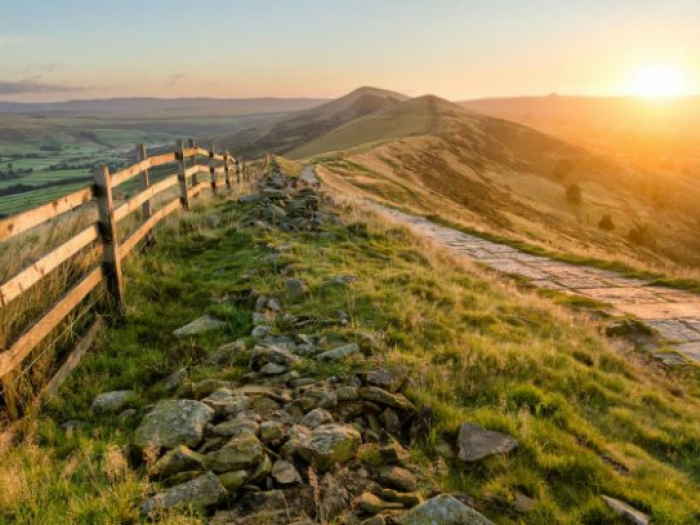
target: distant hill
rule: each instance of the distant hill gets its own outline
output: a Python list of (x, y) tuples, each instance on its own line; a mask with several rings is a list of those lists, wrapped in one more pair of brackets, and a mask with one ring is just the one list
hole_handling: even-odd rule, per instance
[(244, 98), (226, 99), (204, 98), (177, 98), (173, 99), (151, 98), (116, 98), (112, 99), (78, 100), (52, 103), (24, 103), (0, 102), (0, 113), (26, 114), (45, 113), (73, 113), (119, 115), (131, 116), (138, 114), (150, 116), (196, 116), (249, 115), (271, 113), (288, 113), (312, 108), (327, 102), (327, 99), (285, 98)]
[(225, 147), (247, 155), (259, 155), (267, 152), (284, 153), (342, 125), (367, 115), (382, 111), (408, 100), (408, 96), (385, 90), (368, 87), (362, 87), (340, 98), (316, 107), (285, 116), (265, 127), (245, 130), (222, 137), (217, 141)]
[[(700, 262), (700, 242), (694, 232), (700, 216), (696, 204), (700, 198), (700, 186), (691, 174), (633, 169), (619, 159), (602, 154), (520, 124), (470, 111), (461, 106), (433, 96), (412, 99), (352, 121), (291, 150), (288, 156), (322, 164), (321, 172), (348, 193), (375, 198), (388, 203), (513, 238), (584, 256), (596, 253), (609, 258), (614, 254), (633, 255), (644, 261), (671, 261), (693, 264)], [(567, 190), (575, 183), (581, 189), (582, 201), (579, 205), (567, 196)], [(608, 214), (616, 228), (612, 231), (602, 231), (598, 225)]]

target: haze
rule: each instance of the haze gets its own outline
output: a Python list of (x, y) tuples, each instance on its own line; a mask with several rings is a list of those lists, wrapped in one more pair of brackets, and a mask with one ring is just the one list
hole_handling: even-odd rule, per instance
[[(557, 93), (591, 95), (679, 95), (700, 92), (700, 31), (700, 3), (692, 0), (567, 2), (548, 0), (529, 2), (506, 0), (488, 2), (451, 0), (425, 1), (270, 1), (206, 0), (190, 3), (159, 0), (108, 2), (31, 0), (4, 3), (0, 20), (0, 100), (35, 101), (134, 96), (186, 97), (335, 97), (363, 84), (389, 87), (412, 96), (430, 92), (452, 99)], [(650, 77), (649, 71), (671, 71), (672, 90), (664, 78)]]

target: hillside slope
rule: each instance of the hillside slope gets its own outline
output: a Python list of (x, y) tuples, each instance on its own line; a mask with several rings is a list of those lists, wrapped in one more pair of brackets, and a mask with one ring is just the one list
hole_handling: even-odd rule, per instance
[(285, 116), (270, 125), (225, 136), (218, 140), (223, 146), (245, 155), (258, 155), (270, 152), (285, 152), (297, 146), (305, 143), (329, 131), (366, 115), (380, 111), (405, 101), (408, 97), (394, 92), (368, 87), (362, 87), (340, 98), (310, 109)]
[[(417, 496), (401, 494), (411, 485), (421, 498), (440, 492), (456, 493), (498, 525), (625, 524), (603, 501), (602, 494), (621, 499), (649, 514), (654, 524), (690, 524), (700, 520), (698, 472), (698, 377), (690, 370), (669, 376), (639, 358), (623, 344), (606, 340), (598, 323), (566, 313), (531, 293), (499, 282), (476, 267), (466, 266), (421, 242), (407, 231), (360, 209), (324, 203), (312, 221), (297, 221), (300, 202), (272, 209), (267, 202), (236, 203), (221, 196), (210, 206), (197, 205), (193, 213), (159, 228), (157, 247), (128, 262), (128, 318), (105, 335), (48, 408), (31, 426), (23, 444), (0, 462), (0, 521), (17, 523), (103, 523), (139, 522), (141, 501), (202, 472), (201, 457), (185, 450), (184, 463), (159, 480), (165, 462), (155, 463), (159, 450), (152, 450), (141, 465), (128, 462), (126, 452), (157, 403), (175, 398), (195, 405), (200, 398), (217, 407), (214, 423), (199, 430), (226, 436), (245, 426), (234, 438), (197, 440), (191, 446), (211, 460), (229, 455), (233, 471), (222, 475), (230, 494), (204, 500), (219, 510), (214, 523), (281, 523), (317, 517), (323, 507), (309, 489), (313, 484), (321, 501), (343, 489), (336, 511), (356, 521), (376, 512), (371, 496), (356, 496), (359, 486), (416, 506)], [(276, 475), (241, 460), (250, 450), (226, 450), (226, 442), (266, 440), (265, 452), (290, 441), (268, 433), (307, 417), (321, 403), (343, 424), (355, 424), (362, 432), (362, 444), (355, 459), (327, 474), (315, 470), (291, 447), (281, 447), (290, 463)], [(458, 459), (455, 445), (463, 422), (504, 433), (517, 440), (518, 449), (469, 462)], [(385, 393), (378, 402), (356, 404), (353, 392), (377, 365), (412, 378), (402, 394)], [(226, 399), (231, 389), (257, 381), (268, 383), (248, 390), (254, 400), (242, 415), (258, 414), (269, 423), (259, 429), (234, 411), (241, 398)], [(168, 523), (208, 523), (201, 504), (163, 510), (154, 517)], [(388, 401), (407, 409), (406, 402), (432, 410), (417, 426), (375, 410)], [(410, 448), (410, 456), (398, 456), (413, 472), (386, 468), (402, 449), (380, 447), (375, 433), (387, 427)], [(117, 413), (90, 408), (97, 395), (127, 388), (134, 392)], [(215, 330), (178, 338), (172, 331), (205, 314), (224, 320)], [(268, 344), (285, 365), (268, 376), (255, 370)], [(354, 341), (358, 348), (333, 363), (317, 358), (318, 352)], [(367, 477), (404, 486), (398, 493), (367, 484)], [(291, 464), (299, 478), (292, 484), (281, 483)], [(182, 466), (196, 470), (171, 475)], [(181, 383), (172, 388), (172, 373)]]
[[(630, 169), (623, 164), (519, 124), (475, 113), (439, 98), (429, 96), (410, 100), (392, 108), (351, 122), (291, 151), (291, 156), (322, 164), (321, 171), (334, 177), (337, 184), (349, 184), (358, 195), (378, 197), (388, 203), (408, 207), (419, 213), (440, 215), (443, 219), (576, 255), (609, 258), (629, 256), (642, 265), (693, 265), (700, 262), (700, 242), (694, 232), (700, 213), (694, 203), (700, 198), (700, 188), (688, 178), (658, 179), (656, 172)], [(580, 189), (581, 199), (577, 201), (566, 193), (574, 183)], [(602, 230), (598, 225), (608, 215), (613, 229)]]

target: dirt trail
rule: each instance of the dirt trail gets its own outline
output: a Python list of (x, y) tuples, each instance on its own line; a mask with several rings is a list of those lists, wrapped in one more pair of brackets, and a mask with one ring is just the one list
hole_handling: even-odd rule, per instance
[(429, 239), (459, 255), (475, 260), (490, 268), (505, 274), (522, 277), (538, 288), (573, 294), (609, 304), (619, 312), (633, 315), (669, 342), (668, 346), (676, 352), (655, 352), (655, 357), (670, 365), (682, 364), (689, 360), (700, 365), (700, 296), (689, 292), (653, 285), (643, 280), (629, 278), (614, 272), (562, 262), (526, 253), (506, 245), (499, 244), (440, 225), (424, 218), (411, 215), (373, 203), (366, 203), (371, 207), (386, 213), (399, 222), (404, 224), (420, 235)]

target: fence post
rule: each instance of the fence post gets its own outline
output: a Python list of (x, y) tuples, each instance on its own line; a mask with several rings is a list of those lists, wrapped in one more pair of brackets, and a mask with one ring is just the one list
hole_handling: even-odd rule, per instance
[(231, 156), (227, 150), (224, 154), (225, 181), (226, 187), (227, 185), (227, 190), (231, 190), (232, 186), (231, 179), (231, 168), (230, 170)]
[(210, 164), (209, 168), (210, 172), (210, 183), (212, 194), (215, 195), (217, 194), (217, 179), (215, 161), (214, 157), (215, 153), (214, 145), (212, 143), (211, 149), (209, 152), (210, 160)]
[(238, 157), (235, 160), (235, 167), (236, 183), (239, 184), (241, 183), (241, 162)]
[[(192, 156), (192, 160), (191, 167), (195, 167), (197, 163), (196, 142), (193, 138), (188, 139), (188, 144), (189, 148), (195, 149), (195, 153)], [(192, 176), (192, 186), (198, 186), (198, 175), (195, 171)]]
[(178, 178), (180, 190), (180, 198), (182, 206), (185, 210), (189, 210), (189, 199), (187, 179), (186, 173), (187, 169), (185, 160), (184, 149), (184, 142), (180, 139), (177, 144), (175, 153), (178, 164)]
[(6, 410), (10, 420), (14, 421), (19, 418), (19, 410), (17, 400), (17, 394), (14, 383), (15, 372), (10, 372), (2, 377), (1, 381), (3, 389), (3, 397)]
[[(148, 221), (152, 214), (152, 209), (151, 200), (149, 199), (142, 204), (142, 213), (144, 222)], [(150, 174), (148, 168), (140, 174), (141, 186), (143, 191), (147, 190), (150, 186)], [(146, 147), (143, 143), (137, 146), (137, 155), (139, 161), (144, 161), (148, 158)], [(146, 238), (146, 245), (152, 245), (154, 241), (153, 233), (150, 230)]]
[(103, 263), (107, 280), (108, 289), (114, 300), (119, 313), (123, 314), (125, 308), (123, 278), (117, 233), (117, 227), (114, 215), (112, 182), (108, 166), (102, 166), (95, 169), (95, 192), (99, 217), (99, 229), (104, 248)]

